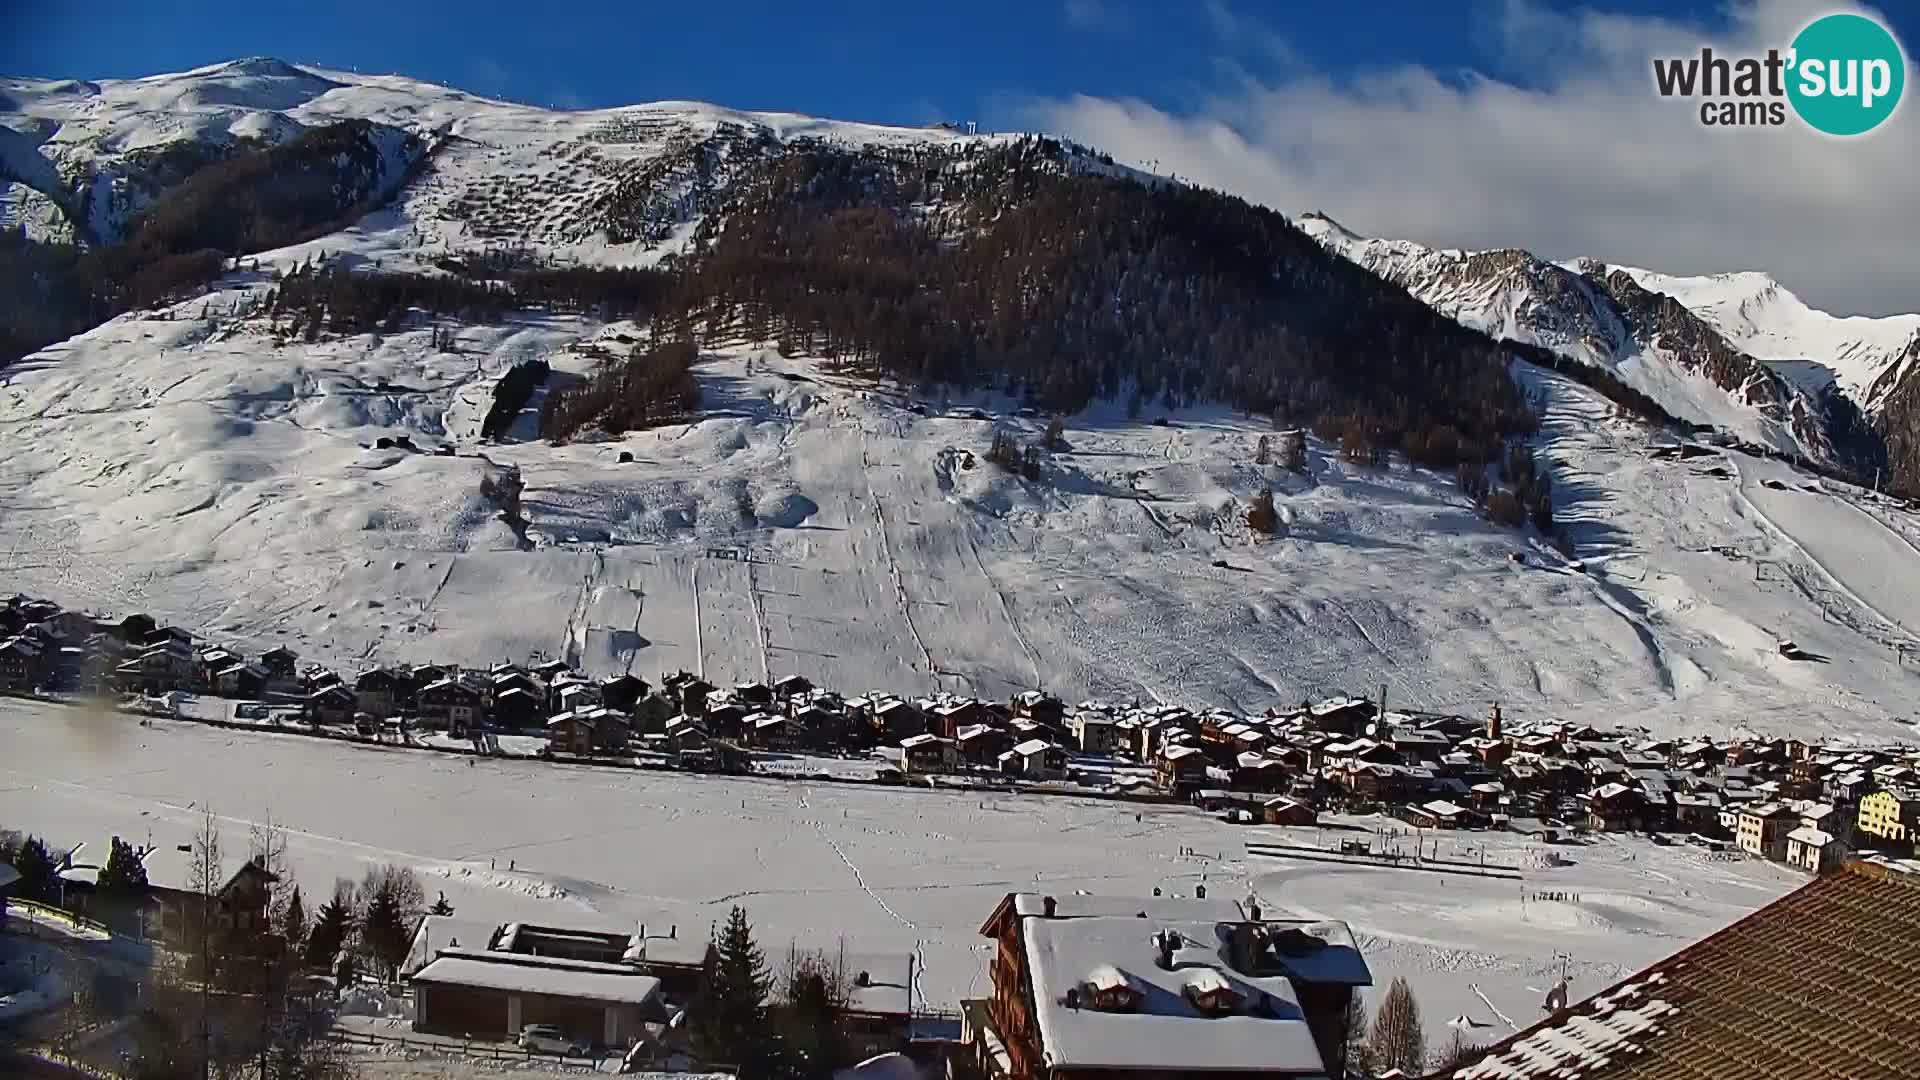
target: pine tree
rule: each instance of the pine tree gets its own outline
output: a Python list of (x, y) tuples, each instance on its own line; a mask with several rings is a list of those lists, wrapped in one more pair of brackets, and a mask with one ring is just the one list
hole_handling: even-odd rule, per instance
[(393, 978), (404, 959), (409, 942), (408, 928), (404, 922), (396, 897), (390, 889), (377, 889), (370, 896), (360, 921), (362, 944), (370, 957), (389, 978)]
[(95, 894), (110, 918), (117, 924), (126, 926), (148, 896), (149, 887), (145, 865), (130, 843), (115, 836), (112, 840), (108, 859), (97, 878)]
[(1371, 1049), (1369, 1043), (1369, 1021), (1360, 997), (1356, 991), (1349, 999), (1347, 1010), (1347, 1035), (1345, 1047), (1346, 1075), (1366, 1075), (1374, 1072)]
[(331, 966), (347, 941), (354, 925), (351, 904), (347, 897), (337, 894), (319, 910), (305, 943), (305, 959), (310, 967), (324, 969)]
[(13, 856), (13, 867), (21, 876), (14, 889), (14, 896), (24, 900), (50, 902), (56, 898), (56, 882), (58, 870), (43, 840), (30, 834), (20, 845)]
[(843, 972), (836, 968), (822, 954), (795, 956), (787, 974), (780, 1028), (784, 1043), (793, 1051), (797, 1074), (815, 1080), (830, 1077), (835, 1069), (847, 1063), (848, 1049), (840, 1023), (847, 993)]
[(282, 916), (281, 933), (289, 949), (298, 949), (304, 940), (308, 931), (308, 924), (302, 896), (299, 886), (294, 884)]
[(1419, 1075), (1426, 1066), (1426, 1049), (1418, 1006), (1409, 986), (1403, 977), (1395, 977), (1375, 1014), (1368, 1043), (1374, 1068), (1383, 1071), (1397, 1068), (1410, 1075)]
[(751, 927), (744, 908), (734, 906), (718, 940), (699, 1023), (704, 1052), (713, 1059), (734, 1061), (746, 1069), (751, 1064), (756, 1071), (768, 1048), (765, 1028), (767, 999), (772, 983), (763, 955), (753, 939)]
[(454, 908), (447, 900), (442, 890), (438, 895), (436, 902), (428, 909), (428, 913), (437, 916), (453, 916)]

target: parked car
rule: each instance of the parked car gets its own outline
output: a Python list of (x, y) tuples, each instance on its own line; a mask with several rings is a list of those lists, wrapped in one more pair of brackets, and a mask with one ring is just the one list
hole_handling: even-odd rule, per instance
[(524, 1049), (545, 1053), (574, 1056), (582, 1056), (589, 1052), (589, 1045), (581, 1040), (571, 1038), (557, 1025), (535, 1024), (522, 1027), (517, 1044)]

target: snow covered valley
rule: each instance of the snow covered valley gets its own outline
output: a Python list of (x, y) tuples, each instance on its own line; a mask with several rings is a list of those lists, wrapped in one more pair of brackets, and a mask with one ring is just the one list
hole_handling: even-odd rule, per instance
[(443, 890), (459, 916), (631, 931), (635, 923), (701, 936), (736, 903), (747, 908), (771, 957), (796, 947), (899, 956), (919, 955), (918, 1000), (938, 1009), (983, 990), (989, 945), (977, 929), (1004, 892), (1189, 895), (1203, 882), (1216, 897), (1258, 896), (1265, 911), (1350, 921), (1379, 985), (1405, 974), (1420, 997), (1436, 1042), (1452, 1017), (1471, 1017), (1483, 1043), (1537, 1018), (1538, 1001), (1567, 958), (1576, 996), (1593, 991), (1786, 892), (1800, 877), (1782, 866), (1617, 838), (1556, 848), (1568, 865), (1549, 865), (1546, 848), (1511, 834), (1462, 833), (1441, 842), (1440, 856), (1521, 868), (1520, 882), (1248, 857), (1242, 844), (1254, 838), (1316, 844), (1317, 830), (1230, 826), (1188, 808), (1035, 796), (1000, 796), (622, 771), (440, 755), (218, 729), (164, 719), (142, 728), (126, 717), (0, 698), (0, 821), (63, 841), (104, 845), (111, 834), (164, 845), (187, 842), (209, 808), (236, 851), (253, 823), (271, 820), (287, 830), (292, 873), (309, 897), (386, 861), (416, 867), (430, 895)]

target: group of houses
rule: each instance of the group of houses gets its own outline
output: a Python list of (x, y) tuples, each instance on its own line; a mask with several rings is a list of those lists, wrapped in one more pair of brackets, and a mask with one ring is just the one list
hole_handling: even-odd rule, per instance
[(474, 668), (435, 664), (381, 666), (345, 678), (280, 647), (252, 659), (140, 614), (109, 622), (17, 595), (0, 605), (0, 691), (116, 689), (149, 694), (173, 689), (267, 703), (317, 725), (436, 730), (486, 751), (490, 734), (543, 735), (548, 753), (579, 756), (654, 753), (685, 767), (739, 770), (753, 751), (831, 753), (879, 751), (894, 758), (903, 774), (953, 774), (1037, 783), (1105, 772), (1119, 793), (1194, 801), (1241, 821), (1310, 825), (1321, 810), (1383, 811), (1422, 828), (1506, 828), (1552, 840), (1576, 832), (1671, 833), (1817, 872), (1855, 849), (1907, 855), (1920, 833), (1920, 752), (1904, 748), (1830, 747), (1795, 739), (1666, 739), (1559, 721), (1506, 724), (1496, 703), (1485, 718), (1383, 709), (1365, 697), (1342, 697), (1249, 713), (1158, 704), (1067, 703), (1038, 689), (1000, 701), (943, 693), (916, 698), (878, 691), (846, 697), (798, 675), (721, 687), (688, 672), (668, 673), (657, 687), (632, 673), (594, 679), (557, 660)]

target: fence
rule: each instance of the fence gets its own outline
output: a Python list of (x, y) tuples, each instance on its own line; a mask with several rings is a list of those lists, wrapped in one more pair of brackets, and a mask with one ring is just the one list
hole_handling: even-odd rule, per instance
[(24, 915), (29, 924), (46, 924), (64, 926), (76, 934), (83, 933), (97, 936), (102, 939), (110, 939), (113, 933), (106, 924), (92, 918), (35, 901), (9, 898), (4, 905), (9, 915)]
[(454, 1054), (497, 1062), (525, 1062), (538, 1061), (557, 1065), (562, 1069), (595, 1072), (606, 1058), (597, 1056), (577, 1057), (543, 1053), (506, 1043), (477, 1042), (444, 1038), (411, 1037), (402, 1035), (388, 1036), (346, 1031), (335, 1029), (328, 1034), (329, 1040), (345, 1046), (385, 1050), (395, 1048), (445, 1055)]

